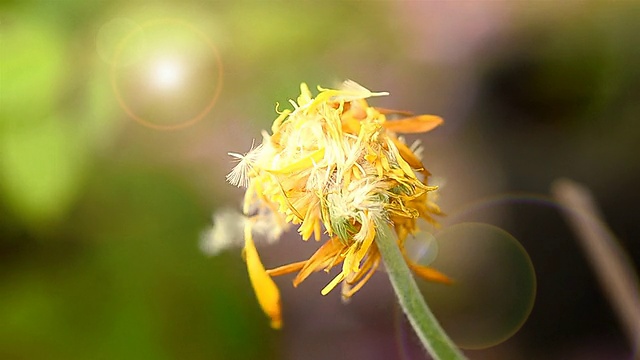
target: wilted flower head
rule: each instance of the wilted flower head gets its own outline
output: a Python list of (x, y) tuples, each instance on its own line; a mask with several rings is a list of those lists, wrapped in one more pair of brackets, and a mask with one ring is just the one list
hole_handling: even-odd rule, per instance
[[(377, 225), (384, 223), (391, 225), (397, 236), (397, 243), (404, 255), (404, 243), (407, 236), (418, 232), (417, 221), (420, 217), (431, 223), (436, 223), (432, 216), (441, 212), (428, 196), (437, 188), (428, 184), (429, 173), (419, 159), (417, 146), (408, 146), (395, 134), (426, 132), (441, 124), (442, 118), (429, 115), (412, 116), (406, 112), (370, 107), (364, 99), (389, 94), (385, 92), (372, 92), (352, 81), (346, 81), (339, 90), (319, 88), (320, 93), (314, 99), (306, 84), (301, 84), (301, 93), (296, 102), (290, 100), (293, 110), (283, 110), (272, 125), (271, 133), (263, 132), (263, 142), (244, 155), (229, 153), (239, 161), (227, 178), (230, 183), (247, 188), (244, 200), (242, 224), (244, 236), (244, 252), (250, 278), (261, 307), (271, 318), (273, 327), (281, 327), (279, 292), (271, 277), (297, 271), (293, 284), (297, 286), (312, 273), (342, 264), (341, 270), (320, 292), (325, 295), (341, 283), (343, 298), (349, 298), (365, 284), (379, 266), (381, 259), (375, 241)], [(266, 270), (260, 260), (253, 239), (257, 235), (272, 239), (278, 238), (290, 224), (296, 225), (303, 240), (313, 238), (319, 242), (325, 233), (328, 238), (309, 259)], [(415, 264), (405, 256), (408, 264), (417, 275), (431, 281), (448, 282), (448, 278), (435, 270)], [(212, 243), (227, 241), (213, 238)], [(216, 224), (232, 229), (230, 225)]]

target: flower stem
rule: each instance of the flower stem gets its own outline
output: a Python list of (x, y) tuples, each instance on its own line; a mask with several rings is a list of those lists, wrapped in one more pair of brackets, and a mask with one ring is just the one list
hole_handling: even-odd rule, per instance
[(392, 234), (390, 227), (386, 224), (378, 224), (376, 242), (387, 270), (390, 280), (400, 304), (410, 323), (421, 341), (431, 356), (436, 360), (465, 359), (464, 355), (453, 343), (444, 331), (425, 302)]

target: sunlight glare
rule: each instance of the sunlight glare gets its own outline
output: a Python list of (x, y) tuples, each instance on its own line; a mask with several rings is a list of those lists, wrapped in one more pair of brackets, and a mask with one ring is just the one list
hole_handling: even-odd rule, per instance
[(183, 70), (181, 65), (177, 62), (173, 60), (167, 59), (162, 59), (155, 64), (152, 75), (154, 84), (156, 84), (159, 88), (164, 89), (168, 89), (177, 87), (182, 82), (183, 74)]

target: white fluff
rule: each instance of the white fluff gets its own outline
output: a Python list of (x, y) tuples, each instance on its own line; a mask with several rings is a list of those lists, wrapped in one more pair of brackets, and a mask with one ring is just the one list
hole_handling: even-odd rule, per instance
[(247, 221), (246, 217), (236, 211), (229, 209), (223, 209), (213, 215), (213, 226), (203, 232), (200, 242), (200, 249), (206, 254), (212, 256), (219, 254), (220, 252), (230, 248), (241, 247), (244, 243), (243, 235), (245, 222)]

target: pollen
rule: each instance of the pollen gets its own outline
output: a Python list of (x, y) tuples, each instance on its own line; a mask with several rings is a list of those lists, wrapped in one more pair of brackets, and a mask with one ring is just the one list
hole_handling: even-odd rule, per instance
[[(289, 100), (293, 108), (279, 111), (269, 133), (263, 132), (263, 143), (245, 154), (229, 153), (238, 163), (226, 178), (232, 185), (246, 188), (244, 203), (244, 252), (250, 279), (260, 305), (276, 329), (281, 326), (280, 296), (272, 277), (297, 272), (292, 285), (297, 286), (313, 273), (322, 270), (329, 272), (336, 268), (333, 277), (320, 292), (324, 296), (341, 284), (342, 298), (349, 299), (369, 280), (380, 265), (380, 255), (375, 242), (376, 228), (382, 224), (388, 224), (395, 230), (398, 246), (404, 255), (404, 243), (407, 236), (417, 232), (418, 217), (435, 225), (439, 209), (430, 196), (438, 188), (428, 184), (429, 173), (421, 161), (422, 148), (419, 143), (408, 146), (399, 134), (427, 132), (442, 124), (443, 120), (435, 115), (414, 115), (407, 112), (371, 107), (366, 99), (389, 94), (371, 91), (349, 79), (338, 89), (318, 88), (319, 93), (315, 98), (306, 84), (301, 84), (297, 101)], [(263, 265), (254, 244), (253, 236), (262, 235), (273, 241), (289, 226), (295, 226), (303, 240), (325, 241), (310, 258), (268, 270)], [(450, 279), (436, 270), (413, 263), (405, 256), (406, 261), (415, 274), (427, 280), (448, 283)]]

